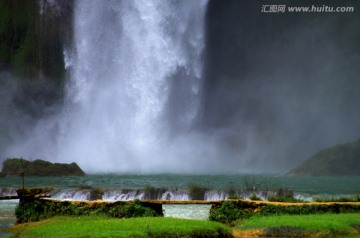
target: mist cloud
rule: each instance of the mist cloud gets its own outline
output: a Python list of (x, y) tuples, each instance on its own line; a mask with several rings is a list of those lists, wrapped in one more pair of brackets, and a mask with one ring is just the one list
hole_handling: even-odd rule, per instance
[[(75, 41), (65, 47), (71, 54), (65, 50), (67, 71), (66, 86), (63, 100), (50, 102), (45, 100), (60, 92), (54, 86), (43, 80), (35, 84), (19, 85), (19, 80), (7, 73), (1, 73), (0, 104), (0, 145), (1, 159), (14, 156), (35, 159), (41, 158), (56, 162), (76, 162), (88, 172), (173, 172), (196, 173), (265, 172), (287, 172), (321, 148), (358, 139), (360, 134), (360, 73), (359, 22), (356, 14), (265, 14), (260, 12), (262, 1), (212, 1), (195, 3), (185, 2), (180, 3), (170, 2), (148, 11), (153, 5), (137, 5), (133, 3), (96, 3), (96, 7), (80, 2), (75, 6)], [(198, 12), (207, 13), (202, 20)], [(100, 33), (93, 31), (95, 25)], [(28, 95), (19, 99), (18, 95)]]

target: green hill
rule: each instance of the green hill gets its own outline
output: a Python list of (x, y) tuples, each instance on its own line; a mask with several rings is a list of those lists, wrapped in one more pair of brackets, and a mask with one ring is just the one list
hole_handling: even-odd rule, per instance
[(360, 176), (360, 139), (354, 142), (345, 144), (341, 144), (328, 148), (321, 150), (312, 156), (301, 165), (290, 172), (291, 175), (300, 175), (323, 176)]
[(41, 160), (28, 161), (17, 158), (9, 159), (4, 161), (2, 171), (1, 173), (4, 175), (8, 174), (10, 175), (15, 174), (13, 175), (19, 174), (24, 170), (25, 176), (47, 176), (51, 177), (60, 176), (81, 176), (85, 175), (84, 171), (75, 163), (68, 164), (58, 163), (52, 163), (47, 161)]

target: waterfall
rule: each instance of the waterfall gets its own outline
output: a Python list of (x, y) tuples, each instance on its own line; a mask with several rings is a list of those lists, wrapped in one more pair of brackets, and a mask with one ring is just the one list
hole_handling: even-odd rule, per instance
[(58, 156), (61, 160), (78, 161), (88, 171), (142, 171), (146, 172), (176, 170), (182, 159), (172, 150), (181, 151), (181, 157), (186, 153), (189, 131), (197, 117), (200, 105), (200, 90), (202, 83), (202, 61), (201, 56), (204, 46), (204, 17), (207, 1), (151, 1), (147, 0), (129, 1), (108, 1), (95, 1), (90, 4), (86, 1), (79, 1), (75, 7), (75, 53), (65, 52), (65, 65), (71, 69), (71, 76), (67, 86), (66, 109), (59, 123)]

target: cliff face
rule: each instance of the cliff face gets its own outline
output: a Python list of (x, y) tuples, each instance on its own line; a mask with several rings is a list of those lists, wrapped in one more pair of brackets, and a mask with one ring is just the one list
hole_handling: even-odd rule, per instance
[[(71, 49), (72, 42), (73, 0), (61, 1), (35, 0), (0, 0), (0, 97), (0, 151), (4, 152), (5, 148), (14, 142), (17, 136), (24, 137), (26, 133), (39, 119), (54, 114), (55, 109), (59, 107), (63, 101), (65, 80), (67, 76), (64, 59), (64, 53), (67, 49)], [(0, 162), (4, 162), (5, 156), (0, 158)]]
[(68, 44), (71, 40), (72, 12), (72, 1), (56, 1), (34, 0), (23, 1), (19, 0), (5, 0), (0, 2), (0, 9), (1, 13), (0, 20), (0, 70), (6, 69), (12, 71), (19, 77), (37, 79), (46, 77), (52, 80), (61, 81), (65, 72), (63, 54), (64, 44)]
[(2, 174), (20, 174), (24, 170), (25, 176), (47, 176), (51, 177), (62, 176), (81, 176), (85, 175), (84, 171), (75, 163), (68, 164), (58, 163), (52, 163), (47, 161), (41, 160), (29, 161), (16, 158), (11, 159), (7, 159), (3, 164)]
[(45, 106), (50, 106), (62, 99), (65, 74), (64, 50), (66, 46), (70, 46), (72, 41), (72, 31), (73, 1), (58, 1), (36, 0), (20, 1), (22, 0), (5, 0), (0, 2), (0, 71), (6, 71), (15, 76), (7, 79), (13, 81), (16, 77), (18, 86), (18, 93), (13, 99), (16, 106), (28, 115), (38, 117), (43, 115), (43, 111), (39, 110)]
[(342, 144), (321, 150), (315, 154), (306, 161), (301, 165), (290, 172), (290, 174), (297, 175), (325, 176), (360, 176), (360, 140), (359, 140), (352, 143)]

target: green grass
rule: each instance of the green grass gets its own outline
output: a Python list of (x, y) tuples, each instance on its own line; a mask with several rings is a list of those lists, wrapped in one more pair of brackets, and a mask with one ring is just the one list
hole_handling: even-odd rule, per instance
[(313, 200), (316, 202), (359, 202), (360, 200), (360, 193), (358, 194), (357, 194), (350, 196), (332, 197), (317, 197)]
[(18, 225), (13, 228), (13, 237), (41, 238), (42, 237), (60, 238), (67, 237), (154, 237), (231, 237), (231, 229), (219, 223), (206, 221), (192, 220), (169, 218), (159, 218), (161, 217), (152, 218), (148, 217), (144, 218), (136, 218), (122, 219), (110, 218), (103, 216), (84, 216), (80, 217), (58, 216), (43, 221)]
[(280, 236), (285, 236), (296, 233), (298, 235), (296, 236), (311, 235), (319, 237), (330, 237), (349, 236), (353, 235), (357, 238), (360, 234), (360, 214), (319, 214), (315, 215), (297, 215), (265, 216), (254, 216), (250, 218), (239, 221), (236, 225), (235, 229), (240, 230), (261, 230), (265, 235)]

